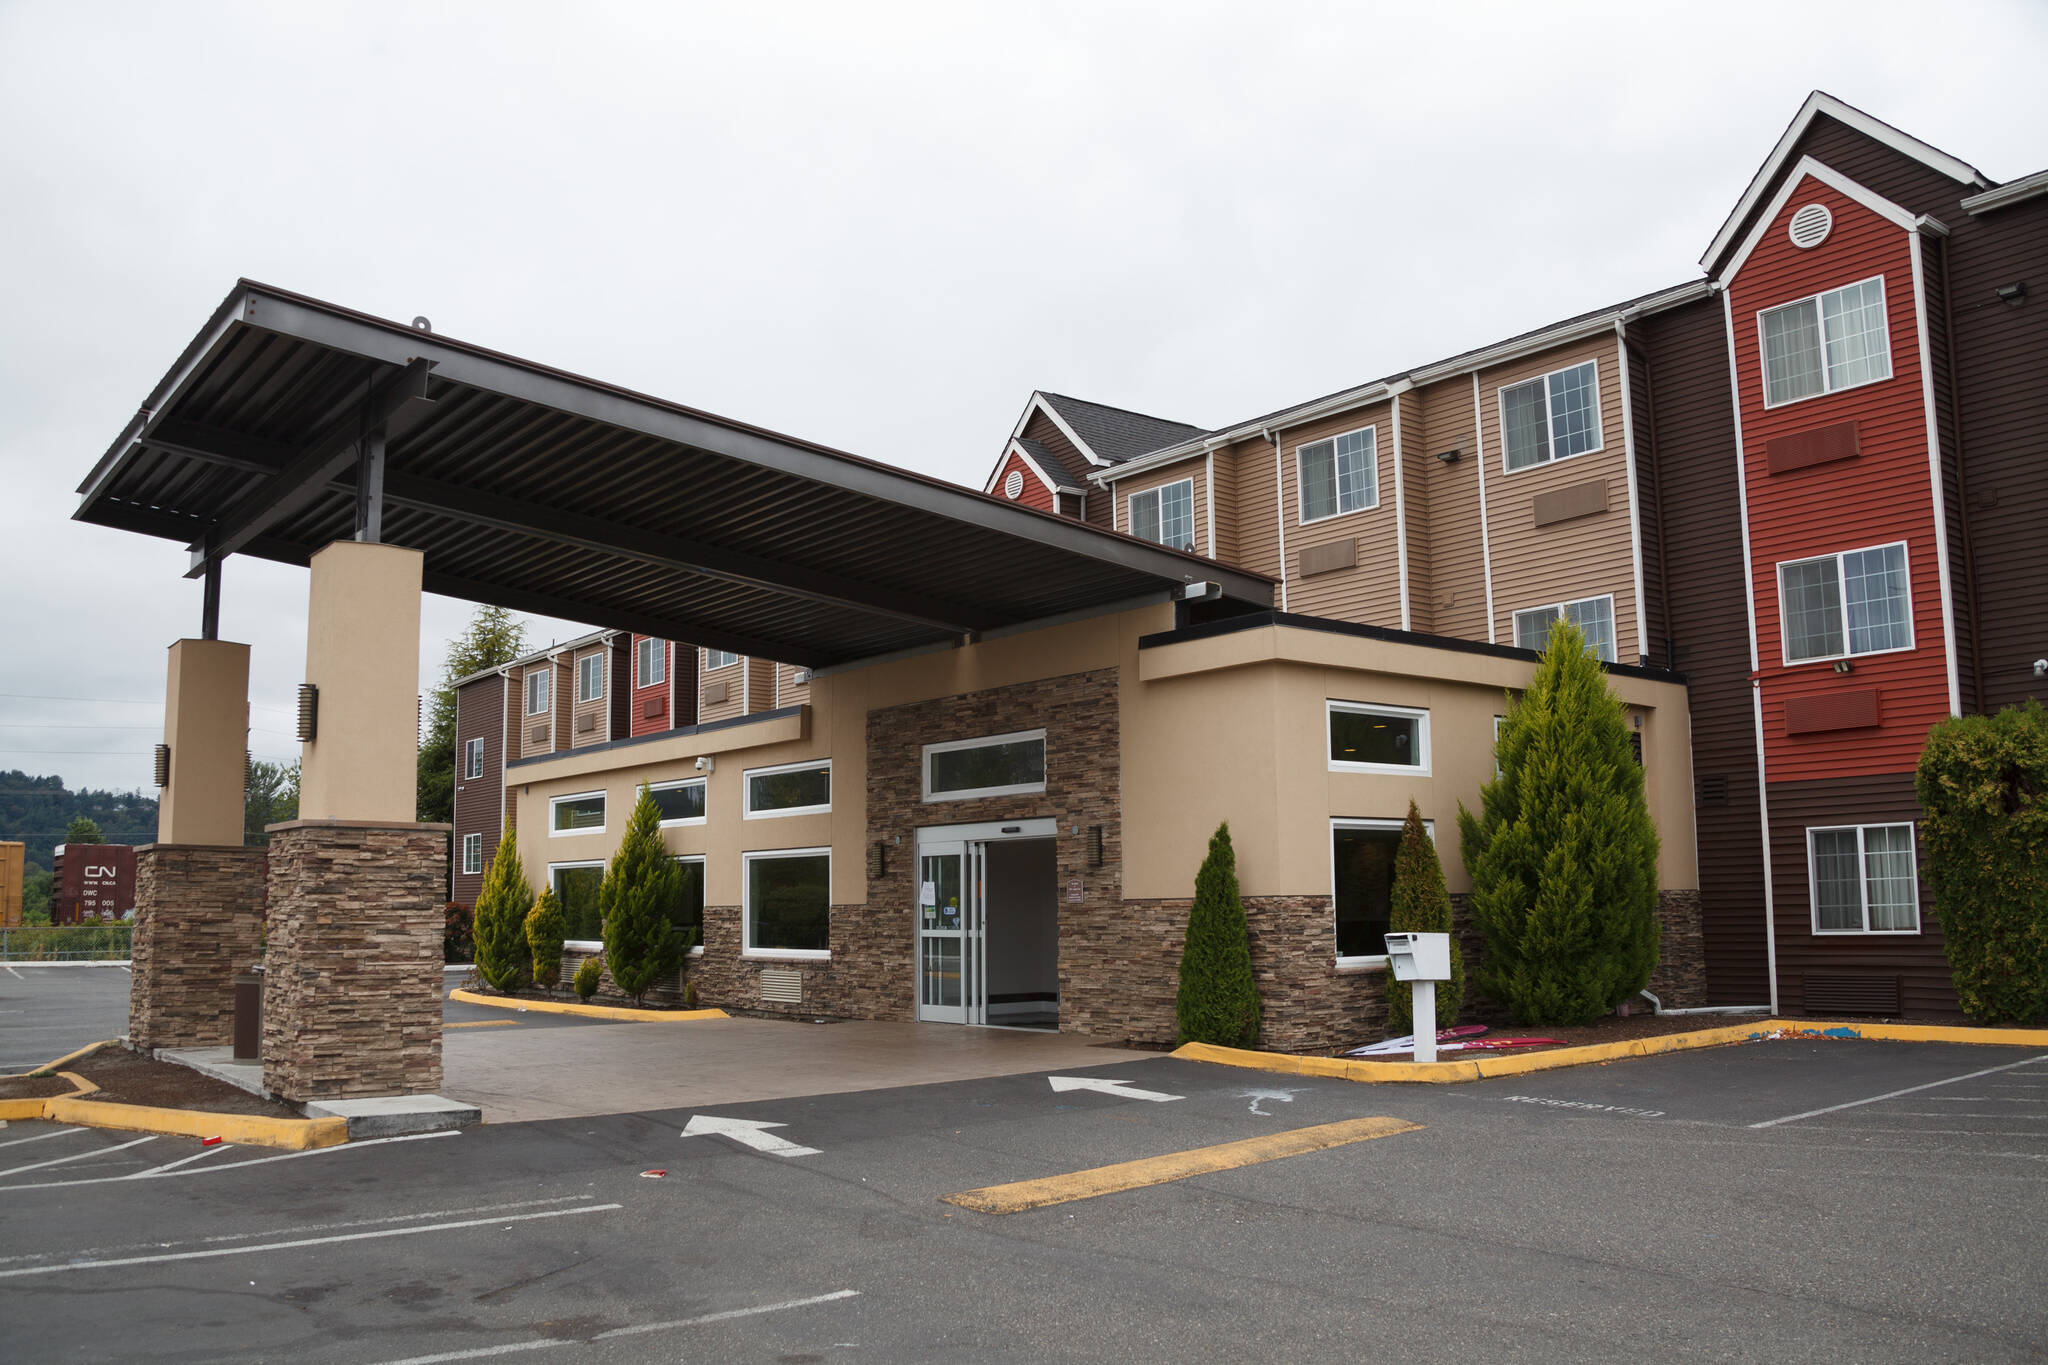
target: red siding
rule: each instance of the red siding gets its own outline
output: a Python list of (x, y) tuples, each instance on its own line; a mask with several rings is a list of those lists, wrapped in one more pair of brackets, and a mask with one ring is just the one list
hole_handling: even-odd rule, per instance
[[(1796, 189), (1730, 285), (1752, 553), (1752, 575), (1769, 781), (1908, 772), (1916, 763), (1928, 727), (1949, 712), (1945, 641), (1911, 257), (1907, 231), (1810, 177)], [(1909, 651), (1853, 660), (1855, 685), (1882, 692), (1882, 726), (1853, 733), (1786, 734), (1786, 700), (1840, 691), (1844, 684), (1829, 662), (1783, 664), (1776, 567), (1780, 562), (1896, 541), (1907, 542), (1915, 647)], [(1764, 406), (1758, 313), (1765, 308), (1882, 274), (1890, 331), (1892, 378), (1770, 409)], [(1849, 420), (1858, 423), (1861, 454), (1832, 464), (1771, 474), (1767, 447), (1775, 440)], [(1822, 202), (1835, 214), (1833, 231), (1820, 247), (1802, 251), (1788, 240), (1783, 223), (1803, 204)]]
[(1022, 486), (1016, 502), (1043, 511), (1057, 511), (1053, 492), (1027, 462), (1018, 454), (1013, 452), (1006, 459), (993, 484), (994, 495), (1004, 498), (1006, 481), (1012, 471), (1021, 474)]
[[(673, 673), (678, 651), (674, 645), (665, 641), (660, 643), (666, 652), (667, 665), (662, 682), (650, 687), (641, 687), (638, 666), (640, 642), (647, 637), (635, 634), (628, 666), (632, 669), (630, 707), (630, 735), (637, 736), (666, 730), (674, 726), (672, 693)], [(684, 658), (694, 657), (685, 650)]]

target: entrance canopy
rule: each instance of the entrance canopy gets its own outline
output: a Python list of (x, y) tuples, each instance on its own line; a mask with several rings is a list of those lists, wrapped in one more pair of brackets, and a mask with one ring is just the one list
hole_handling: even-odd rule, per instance
[(1211, 582), (1243, 605), (1271, 607), (1272, 580), (1199, 557), (1026, 508), (965, 488), (436, 335), (245, 280), (240, 281), (81, 485), (77, 519), (187, 543), (194, 577), (236, 552), (299, 565), (333, 540), (365, 539), (422, 550), (427, 591), (820, 668)]

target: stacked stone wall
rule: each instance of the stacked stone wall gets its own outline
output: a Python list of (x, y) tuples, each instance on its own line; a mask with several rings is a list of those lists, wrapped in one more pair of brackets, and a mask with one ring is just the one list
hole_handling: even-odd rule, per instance
[(152, 844), (137, 850), (136, 914), (132, 932), (128, 1035), (140, 1049), (230, 1046), (233, 1042), (234, 976), (261, 961), (265, 888), (266, 850), (233, 846)]

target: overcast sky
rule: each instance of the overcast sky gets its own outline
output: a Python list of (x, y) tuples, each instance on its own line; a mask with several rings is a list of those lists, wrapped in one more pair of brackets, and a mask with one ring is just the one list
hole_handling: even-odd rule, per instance
[[(199, 630), (199, 586), (182, 578), (183, 547), (69, 521), (76, 485), (240, 275), (392, 318), (430, 317), (437, 332), (977, 486), (1035, 386), (1207, 426), (1249, 416), (1698, 275), (1697, 257), (1810, 89), (1823, 88), (2005, 180), (2048, 166), (2047, 4), (1880, 4), (1165, 5), (348, 5), (0, 5), (0, 764), (95, 786), (142, 786), (160, 727), (165, 646)], [(225, 567), (222, 636), (253, 644), (253, 749), (289, 759), (291, 694), (304, 669), (305, 571), (235, 558)], [(470, 607), (429, 597), (421, 650), (426, 683)], [(579, 627), (536, 621), (540, 643)]]

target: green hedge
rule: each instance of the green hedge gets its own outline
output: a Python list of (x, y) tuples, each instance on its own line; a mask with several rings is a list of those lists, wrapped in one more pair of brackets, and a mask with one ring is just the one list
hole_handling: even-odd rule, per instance
[(2048, 714), (2036, 701), (1992, 715), (1949, 718), (1932, 728), (1915, 776), (1918, 799), (1926, 814), (1921, 826), (1922, 870), (1932, 896), (1960, 1005), (1971, 1018), (1984, 1023), (2029, 1023), (2048, 1015)]
[(132, 925), (122, 924), (8, 927), (0, 930), (0, 961), (32, 962), (45, 961), (118, 961), (130, 958)]

